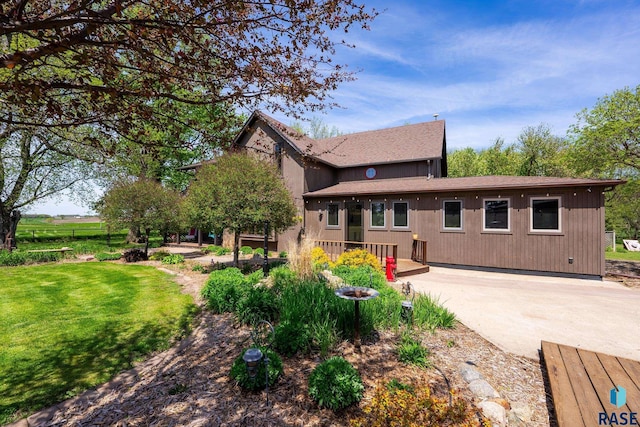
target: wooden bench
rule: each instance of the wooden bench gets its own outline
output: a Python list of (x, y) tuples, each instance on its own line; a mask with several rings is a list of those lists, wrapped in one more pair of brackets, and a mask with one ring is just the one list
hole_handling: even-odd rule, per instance
[[(637, 425), (630, 422), (630, 413), (635, 413), (640, 423), (640, 362), (563, 345), (542, 341), (542, 355), (546, 368), (554, 406), (559, 427), (588, 427), (606, 425)], [(626, 391), (626, 403), (619, 408), (610, 402), (610, 392), (615, 387), (623, 387)], [(616, 424), (609, 422), (603, 423), (603, 413), (607, 414), (607, 420), (612, 421), (612, 416), (617, 420)], [(626, 417), (627, 423), (623, 423), (622, 416)]]

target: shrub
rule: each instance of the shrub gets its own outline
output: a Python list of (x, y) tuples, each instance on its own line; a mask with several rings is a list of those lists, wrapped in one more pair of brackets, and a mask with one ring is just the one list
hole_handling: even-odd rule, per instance
[(340, 255), (337, 260), (335, 265), (338, 266), (344, 265), (352, 267), (357, 267), (363, 265), (368, 265), (377, 271), (382, 272), (382, 267), (377, 257), (364, 249), (355, 249), (344, 252)]
[(173, 254), (163, 257), (161, 263), (170, 265), (175, 264), (179, 264), (184, 263), (185, 259), (183, 255), (179, 254)]
[(269, 275), (273, 281), (273, 286), (276, 291), (279, 292), (285, 288), (297, 284), (298, 280), (296, 274), (292, 271), (285, 265), (281, 266), (275, 267), (270, 270)]
[(257, 255), (264, 256), (264, 249), (262, 248), (257, 248), (253, 251), (254, 255)]
[(255, 325), (261, 320), (266, 320), (272, 322), (278, 319), (279, 309), (279, 304), (278, 299), (275, 294), (271, 289), (264, 286), (252, 286), (241, 296), (236, 305), (236, 316), (240, 322), (249, 325)]
[(401, 340), (397, 348), (398, 356), (398, 360), (403, 363), (425, 368), (430, 367), (431, 363), (428, 357), (430, 353), (428, 349), (422, 345), (420, 341), (411, 336), (411, 334), (405, 332), (402, 336)]
[(219, 246), (213, 251), (214, 255), (219, 256), (225, 255), (231, 252), (231, 249), (224, 247)]
[(195, 272), (200, 272), (204, 274), (207, 273), (207, 270), (205, 266), (199, 263), (197, 263), (192, 266), (191, 270)]
[(140, 249), (136, 248), (131, 248), (133, 249), (129, 249), (124, 252), (124, 258), (126, 262), (137, 262), (147, 260), (148, 258), (144, 251)]
[(204, 253), (207, 254), (211, 253), (217, 256), (219, 256), (227, 254), (231, 252), (231, 250), (227, 248), (215, 245), (210, 245), (200, 250)]
[(95, 253), (95, 258), (99, 261), (107, 261), (118, 260), (123, 257), (121, 253), (97, 253), (96, 255)]
[(292, 356), (299, 351), (306, 351), (309, 347), (309, 340), (310, 342), (308, 328), (305, 324), (287, 321), (280, 323), (275, 329), (274, 344), (274, 349), (279, 353), (289, 357)]
[(336, 266), (333, 270), (334, 274), (342, 278), (345, 283), (351, 286), (366, 287), (370, 287), (379, 290), (389, 287), (383, 273), (370, 266), (365, 264), (357, 267), (352, 267), (345, 265)]
[(331, 269), (335, 267), (335, 264), (331, 261), (329, 257), (324, 250), (320, 247), (314, 247), (311, 252), (312, 263), (315, 269), (321, 269), (326, 267)]
[(477, 409), (452, 391), (451, 396), (441, 397), (433, 396), (428, 383), (405, 384), (392, 382), (385, 384), (380, 383), (376, 387), (371, 400), (363, 406), (363, 415), (350, 421), (351, 427), (371, 427), (396, 426), (416, 427), (431, 426), (457, 426), (461, 427), (482, 426), (490, 426), (491, 424), (487, 419), (482, 417)]
[(202, 290), (201, 294), (206, 301), (209, 308), (215, 313), (234, 312), (237, 302), (247, 290), (249, 286), (245, 277), (238, 268), (227, 268), (226, 269), (213, 271)]
[(23, 252), (16, 250), (11, 252), (2, 250), (0, 250), (0, 266), (17, 266), (27, 264), (54, 262), (60, 260), (63, 256), (60, 252)]
[(246, 255), (253, 253), (253, 249), (251, 247), (247, 246), (242, 246), (239, 251), (240, 251), (241, 254)]
[(347, 361), (341, 357), (333, 357), (319, 365), (313, 370), (309, 378), (309, 394), (320, 406), (335, 410), (344, 408), (361, 400), (363, 396), (364, 388), (361, 378), (357, 370)]
[(287, 258), (287, 253), (286, 251), (283, 251), (279, 252), (278, 256), (280, 257), (278, 258)]
[(171, 253), (167, 251), (163, 250), (158, 250), (160, 251), (156, 251), (149, 256), (149, 260), (161, 261), (166, 257), (171, 255)]
[[(246, 349), (244, 349), (241, 355), (235, 359), (230, 372), (230, 376), (242, 388), (254, 391), (264, 389), (266, 385), (265, 365), (260, 361), (255, 378), (251, 378), (248, 373), (243, 358)], [(261, 351), (266, 354), (269, 360), (268, 369), (268, 378), (270, 387), (274, 384), (283, 371), (282, 362), (279, 356), (273, 351), (262, 348)]]

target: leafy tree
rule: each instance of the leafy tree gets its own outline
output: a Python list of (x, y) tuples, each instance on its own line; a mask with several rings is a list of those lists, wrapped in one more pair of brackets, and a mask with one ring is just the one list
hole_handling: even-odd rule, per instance
[(479, 160), (482, 175), (516, 175), (521, 161), (521, 155), (513, 145), (504, 146), (504, 140), (501, 138), (497, 138), (493, 145), (479, 153)]
[(478, 176), (482, 175), (482, 171), (479, 159), (479, 153), (470, 147), (458, 149), (447, 154), (447, 171), (449, 177), (455, 177)]
[(181, 199), (179, 192), (166, 188), (156, 181), (145, 179), (131, 181), (121, 181), (114, 184), (105, 194), (100, 202), (96, 205), (96, 209), (100, 215), (110, 226), (144, 230), (146, 236), (145, 255), (148, 251), (149, 237), (152, 230), (157, 230), (164, 234), (167, 230), (180, 228), (180, 217), (179, 210)]
[(308, 136), (313, 139), (322, 139), (329, 138), (342, 135), (342, 132), (335, 126), (329, 127), (322, 119), (317, 117), (312, 117), (309, 121), (307, 126), (300, 122), (294, 122), (291, 127), (297, 131)]
[(220, 231), (227, 230), (234, 234), (234, 266), (238, 264), (239, 239), (241, 233), (247, 230), (262, 229), (265, 221), (269, 222), (270, 229), (277, 233), (285, 230), (293, 224), (297, 213), (292, 197), (275, 165), (244, 153), (232, 153), (217, 157), (215, 164), (205, 165), (198, 170), (194, 181), (189, 187), (184, 204), (185, 216), (191, 224), (201, 229)]
[(598, 100), (594, 107), (590, 110), (585, 109), (577, 115), (578, 123), (570, 128), (569, 133), (573, 140), (573, 167), (582, 174), (594, 176), (626, 176), (640, 173), (640, 84), (635, 89), (625, 88), (617, 91)]
[(20, 209), (64, 191), (73, 189), (76, 195), (84, 194), (88, 189), (86, 185), (90, 172), (85, 164), (73, 157), (62, 154), (51, 147), (59, 142), (55, 136), (30, 128), (14, 126), (0, 126), (0, 249), (9, 236), (15, 244), (16, 223), (11, 218), (17, 216)]
[(520, 154), (522, 158), (518, 175), (525, 176), (556, 176), (560, 177), (570, 175), (569, 171), (567, 167), (565, 158), (567, 143), (564, 139), (553, 135), (549, 126), (545, 124), (540, 124), (536, 127), (531, 126), (524, 128), (518, 138), (516, 149)]
[[(150, 101), (167, 100), (190, 105), (209, 105), (227, 101), (237, 107), (252, 109), (258, 107), (291, 112), (320, 109), (332, 104), (327, 96), (339, 83), (352, 79), (353, 74), (333, 61), (336, 47), (348, 45), (332, 33), (348, 30), (355, 26), (366, 28), (377, 14), (352, 0), (274, 0), (270, 2), (206, 0), (133, 0), (85, 1), (7, 0), (0, 3), (0, 99), (3, 105), (0, 122), (45, 127), (67, 128), (85, 124), (101, 125), (106, 135), (115, 132), (125, 134), (133, 120), (160, 121), (173, 119), (170, 111), (160, 114)], [(3, 107), (19, 104), (23, 114), (11, 116)]]
[(616, 230), (617, 234), (622, 238), (638, 239), (640, 236), (640, 178), (630, 178), (626, 184), (619, 186), (611, 193), (607, 193), (606, 208), (606, 226), (608, 230)]

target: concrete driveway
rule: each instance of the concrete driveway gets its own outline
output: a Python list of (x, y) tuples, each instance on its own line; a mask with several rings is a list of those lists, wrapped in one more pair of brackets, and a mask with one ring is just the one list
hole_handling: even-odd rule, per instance
[(538, 359), (541, 339), (636, 360), (640, 360), (640, 289), (629, 289), (615, 282), (487, 272), (437, 267), (432, 267), (430, 272), (403, 278), (413, 284), (417, 291), (437, 296), (442, 304), (455, 313), (460, 321), (499, 347), (512, 353)]

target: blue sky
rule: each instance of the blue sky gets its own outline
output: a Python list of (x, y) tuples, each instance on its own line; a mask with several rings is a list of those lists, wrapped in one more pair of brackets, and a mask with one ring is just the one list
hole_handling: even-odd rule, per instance
[[(384, 11), (373, 23), (370, 31), (358, 31), (347, 34), (347, 40), (355, 44), (355, 49), (340, 49), (337, 60), (349, 64), (350, 70), (359, 70), (357, 81), (342, 84), (333, 97), (343, 108), (316, 115), (325, 123), (347, 133), (432, 120), (435, 113), (447, 122), (448, 149), (467, 147), (486, 148), (500, 136), (508, 143), (513, 143), (524, 127), (547, 123), (557, 135), (564, 136), (580, 110), (593, 106), (599, 98), (615, 90), (640, 85), (640, 2), (587, 0), (579, 1), (455, 1), (363, 0), (368, 5)], [(292, 120), (280, 114), (278, 118), (289, 125)]]
[[(337, 51), (336, 62), (346, 64), (350, 70), (359, 71), (356, 81), (343, 83), (332, 96), (341, 107), (322, 114), (310, 114), (345, 133), (377, 129), (432, 120), (435, 113), (446, 122), (448, 148), (486, 148), (499, 137), (512, 144), (524, 127), (547, 123), (556, 135), (564, 136), (571, 125), (576, 123), (575, 115), (584, 108), (591, 108), (599, 98), (623, 87), (635, 87), (640, 84), (640, 1), (609, 0), (461, 1), (360, 0), (383, 12), (372, 24), (370, 31), (355, 31), (337, 35), (356, 45), (355, 49), (342, 48)], [(64, 199), (60, 204), (48, 203), (30, 211), (52, 214), (83, 213), (87, 210)], [(283, 123), (291, 124), (293, 120), (281, 114), (274, 114)]]

